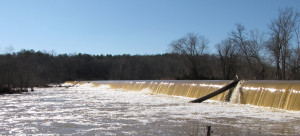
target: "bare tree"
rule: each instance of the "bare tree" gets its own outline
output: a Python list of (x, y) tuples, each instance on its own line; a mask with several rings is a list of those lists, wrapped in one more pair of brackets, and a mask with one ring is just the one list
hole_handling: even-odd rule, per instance
[(199, 56), (203, 55), (203, 54), (205, 51), (209, 42), (205, 37), (201, 36), (199, 36), (193, 33), (189, 33), (184, 37), (174, 41), (172, 41), (170, 45), (172, 49), (172, 53), (174, 53), (179, 54), (184, 56), (185, 61), (188, 72), (187, 72), (191, 79), (197, 79), (199, 75), (199, 64), (200, 64), (199, 60)]
[(291, 79), (294, 74), (295, 76), (295, 74), (300, 72), (300, 41), (299, 37), (300, 27), (299, 25), (295, 32), (296, 46), (292, 48), (292, 51), (291, 49), (290, 54), (288, 58), (288, 63), (287, 67), (288, 71), (288, 75), (287, 79)]
[(263, 64), (261, 60), (261, 55), (260, 55), (262, 50), (261, 50), (263, 46), (263, 34), (259, 33), (256, 29), (256, 31), (250, 31), (250, 35), (249, 37), (244, 26), (240, 24), (236, 24), (236, 30), (232, 31), (229, 36), (232, 43), (236, 45), (240, 50), (241, 52), (240, 57), (242, 57), (246, 60), (247, 68), (249, 68), (250, 76), (247, 77), (249, 78), (253, 78), (254, 80), (258, 78), (262, 73), (264, 70)]
[(276, 66), (276, 78), (279, 79), (288, 79), (286, 78), (287, 66), (287, 60), (289, 55), (290, 47), (292, 40), (294, 37), (295, 32), (299, 26), (299, 13), (294, 11), (292, 8), (287, 8), (283, 10), (280, 10), (279, 15), (277, 19), (272, 20), (271, 24), (269, 27), (271, 31), (271, 36), (270, 41), (267, 47), (268, 49), (272, 54), (275, 60)]
[(223, 76), (223, 79), (227, 79), (225, 80), (231, 79), (233, 78), (237, 71), (236, 72), (237, 66), (237, 59), (239, 55), (238, 55), (240, 51), (239, 52), (238, 46), (232, 43), (232, 40), (228, 39), (226, 39), (216, 46), (218, 51), (219, 59), (220, 59)]

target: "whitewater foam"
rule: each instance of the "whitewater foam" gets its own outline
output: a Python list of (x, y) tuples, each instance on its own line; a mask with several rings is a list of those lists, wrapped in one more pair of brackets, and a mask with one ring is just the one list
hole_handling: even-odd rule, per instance
[(256, 124), (261, 125), (261, 129), (275, 135), (278, 134), (299, 134), (300, 130), (297, 123), (300, 121), (299, 112), (294, 112), (275, 109), (213, 101), (206, 101), (200, 104), (188, 103), (192, 98), (163, 95), (149, 95), (150, 90), (136, 91), (119, 91), (112, 89), (107, 85), (101, 85), (94, 88), (92, 84), (88, 83), (66, 88), (60, 88), (56, 87), (50, 88), (38, 88), (33, 92), (28, 95), (9, 95), (1, 96), (0, 111), (0, 135), (28, 135), (32, 134), (41, 135), (47, 134), (84, 135), (109, 135), (125, 135), (129, 134), (140, 135), (146, 134), (153, 135), (176, 135), (181, 134), (182, 126), (192, 122), (198, 122), (230, 126), (240, 129), (249, 129), (257, 131), (259, 130)]

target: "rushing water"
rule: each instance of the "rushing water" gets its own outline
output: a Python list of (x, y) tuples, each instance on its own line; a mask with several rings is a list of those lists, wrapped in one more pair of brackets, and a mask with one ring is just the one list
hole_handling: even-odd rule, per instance
[(140, 92), (130, 91), (112, 90), (108, 86), (92, 87), (88, 83), (83, 85), (67, 88), (63, 87), (41, 88), (36, 88), (36, 91), (25, 94), (4, 95), (0, 96), (0, 135), (36, 134), (45, 135), (67, 134), (76, 135), (187, 135), (199, 131), (199, 133), (204, 134), (206, 125), (211, 125), (215, 135), (242, 135), (300, 135), (300, 112), (280, 110), (278, 109), (266, 108), (222, 102), (210, 101), (199, 104), (192, 103), (188, 103), (192, 98), (179, 97), (163, 95), (152, 95), (149, 90), (145, 89)]

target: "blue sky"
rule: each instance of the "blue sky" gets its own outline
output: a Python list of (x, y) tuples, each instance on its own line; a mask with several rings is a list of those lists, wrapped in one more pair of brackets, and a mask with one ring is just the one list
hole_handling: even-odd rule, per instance
[(0, 0), (0, 53), (7, 52), (7, 49), (12, 47), (16, 51), (23, 49), (31, 49), (43, 51), (49, 51), (54, 50), (57, 54), (66, 53), (111, 54), (152, 54), (167, 53), (170, 42), (180, 38), (191, 32), (205, 36), (210, 42), (208, 51), (213, 53), (215, 45), (227, 37), (228, 33), (233, 30), (236, 23), (240, 23), (244, 25), (247, 30), (256, 29), (267, 32), (271, 20), (277, 17), (279, 8), (292, 7), (300, 12), (300, 0)]

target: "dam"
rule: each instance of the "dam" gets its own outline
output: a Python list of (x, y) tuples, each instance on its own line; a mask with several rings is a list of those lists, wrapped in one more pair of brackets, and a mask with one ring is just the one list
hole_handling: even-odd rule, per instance
[[(220, 94), (216, 96), (211, 98), (211, 100), (222, 101), (229, 101), (233, 103), (248, 104), (257, 106), (277, 108), (287, 110), (300, 111), (300, 81), (286, 81), (264, 80), (255, 80), (243, 81), (242, 79), (234, 89)], [(223, 81), (225, 80), (199, 80), (195, 81), (187, 80), (156, 80), (150, 81), (83, 81), (79, 83), (86, 83), (88, 82), (94, 84), (94, 86), (105, 85), (109, 85), (113, 89), (121, 89), (131, 91), (140, 91), (145, 89), (149, 89), (154, 94), (161, 94), (187, 97), (196, 98), (202, 97), (217, 90), (231, 82), (231, 80)], [(78, 82), (73, 82), (69, 81), (68, 83), (76, 84)]]

